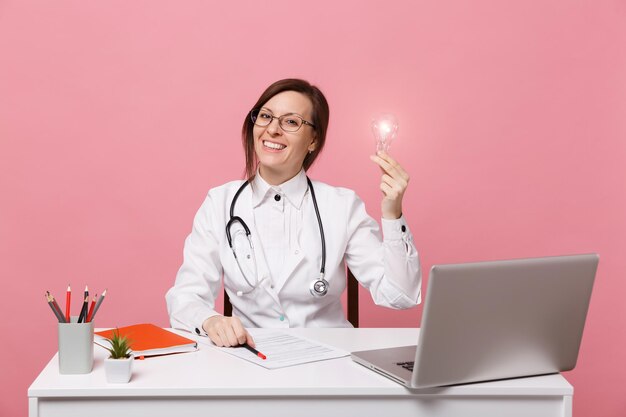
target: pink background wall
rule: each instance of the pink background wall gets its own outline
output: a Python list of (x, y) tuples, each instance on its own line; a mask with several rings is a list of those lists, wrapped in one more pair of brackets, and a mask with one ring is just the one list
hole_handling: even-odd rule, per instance
[[(87, 283), (93, 292), (109, 291), (96, 324), (103, 327), (149, 321), (167, 327), (164, 293), (172, 285), (192, 219), (208, 188), (241, 176), (244, 164), (238, 136), (243, 116), (267, 84), (284, 77), (303, 77), (323, 88), (332, 109), (328, 144), (311, 176), (358, 191), (373, 216), (379, 217), (378, 169), (367, 158), (374, 148), (368, 122), (377, 111), (393, 111), (400, 120), (400, 137), (391, 150), (413, 176), (404, 208), (421, 252), (425, 272), (435, 263), (596, 252), (602, 256), (577, 369), (565, 375), (575, 385), (574, 415), (623, 416), (626, 410), (624, 345), (626, 244), (626, 3), (622, 1), (421, 1), (216, 2), (0, 0), (0, 274), (3, 284), (0, 321), (0, 416), (26, 415), (28, 386), (56, 350), (56, 325), (42, 294), (48, 289), (60, 298), (69, 281), (77, 292)], [(361, 315), (364, 327), (409, 327), (418, 325), (422, 308), (400, 312), (377, 309), (363, 292)]]

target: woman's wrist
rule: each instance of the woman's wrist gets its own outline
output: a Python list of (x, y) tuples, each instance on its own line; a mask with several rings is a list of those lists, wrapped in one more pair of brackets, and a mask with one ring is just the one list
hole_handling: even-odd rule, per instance
[(383, 213), (381, 217), (387, 220), (395, 220), (400, 219), (401, 215), (402, 217), (402, 212), (397, 213), (389, 214)]
[(390, 220), (394, 220), (399, 219), (402, 215), (402, 209), (401, 205), (397, 207), (386, 207), (383, 203), (383, 207), (381, 208), (381, 212), (382, 218)]

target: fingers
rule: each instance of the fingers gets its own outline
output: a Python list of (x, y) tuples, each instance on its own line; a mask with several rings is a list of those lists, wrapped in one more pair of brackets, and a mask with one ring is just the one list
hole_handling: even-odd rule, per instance
[(402, 197), (405, 189), (396, 183), (392, 182), (385, 181), (384, 177), (379, 187), (387, 199), (396, 200)]
[(248, 332), (244, 328), (239, 318), (235, 317), (214, 316), (207, 320), (203, 326), (209, 337), (213, 343), (220, 347), (229, 347), (238, 346), (252, 339)]
[(254, 341), (251, 335), (247, 332), (246, 331), (247, 336), (246, 341), (247, 344), (254, 348), (256, 346)]
[(249, 335), (245, 328), (243, 326), (239, 318), (233, 316), (232, 321), (232, 325), (233, 335), (235, 339), (235, 343), (230, 346), (236, 346), (241, 345), (247, 342)]
[(204, 322), (206, 323), (203, 326), (208, 336), (211, 340), (216, 346), (224, 346), (223, 340), (223, 336), (225, 336), (225, 333), (222, 326), (223, 326), (222, 317), (216, 316)]
[(383, 183), (380, 184), (380, 189), (386, 197), (393, 192), (393, 189), (387, 184), (383, 182)]
[(403, 196), (408, 186), (409, 176), (399, 163), (392, 158), (388, 154), (381, 152), (374, 156), (371, 156), (372, 161), (379, 165), (383, 173), (381, 179), (380, 188), (384, 196), (381, 203), (381, 213), (383, 218), (390, 219), (397, 219), (401, 217), (402, 213), (402, 204)]
[(224, 335), (222, 335), (222, 337), (223, 345), (228, 347), (237, 346), (239, 345), (238, 338), (236, 334), (232, 325), (233, 323), (229, 323), (232, 324), (229, 326), (225, 326), (224, 331)]
[(383, 174), (381, 180), (381, 184), (387, 184), (390, 188), (394, 190), (399, 194), (403, 194), (408, 186), (408, 180), (401, 178), (395, 178), (387, 174)]
[(369, 156), (371, 160), (379, 165), (383, 172), (394, 178), (403, 180), (407, 184), (410, 178), (408, 174), (400, 164), (392, 158), (388, 153), (381, 152), (376, 155)]
[(381, 152), (370, 157), (374, 162), (378, 164), (383, 172), (380, 188), (386, 198), (394, 200), (401, 199), (408, 186), (409, 176), (399, 163), (386, 153)]

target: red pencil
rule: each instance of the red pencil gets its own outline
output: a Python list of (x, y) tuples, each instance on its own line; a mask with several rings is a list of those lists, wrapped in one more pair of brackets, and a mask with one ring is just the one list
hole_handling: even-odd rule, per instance
[(92, 301), (90, 306), (86, 321), (84, 322), (91, 322), (94, 309), (96, 303), (97, 293), (96, 295), (92, 297)]
[(66, 322), (69, 323), (70, 323), (70, 316), (71, 296), (71, 291), (70, 284), (68, 284), (66, 295)]

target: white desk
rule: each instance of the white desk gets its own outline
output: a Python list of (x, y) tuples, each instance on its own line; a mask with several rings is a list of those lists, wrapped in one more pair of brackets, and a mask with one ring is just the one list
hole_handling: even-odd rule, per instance
[[(573, 388), (560, 374), (434, 389), (409, 390), (353, 362), (349, 357), (276, 370), (268, 370), (201, 344), (198, 352), (135, 360), (132, 381), (127, 384), (107, 384), (102, 364), (107, 352), (96, 345), (94, 369), (89, 375), (59, 375), (56, 354), (28, 389), (30, 417), (78, 417), (108, 415), (157, 417), (166, 416), (324, 417), (481, 416), (537, 417), (550, 416), (571, 417)], [(291, 329), (290, 331), (350, 351), (415, 344), (419, 333), (414, 329)]]

